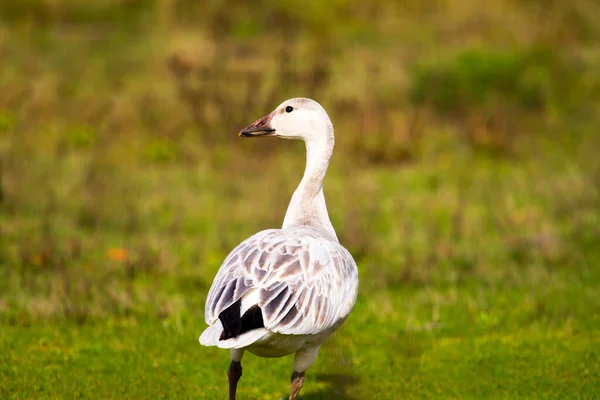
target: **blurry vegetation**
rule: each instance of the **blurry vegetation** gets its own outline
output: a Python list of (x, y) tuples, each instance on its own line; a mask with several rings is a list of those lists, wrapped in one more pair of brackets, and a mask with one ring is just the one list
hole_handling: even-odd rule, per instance
[[(584, 1), (516, 4), (502, 1), (468, 11), (449, 1), (435, 4), (343, 1), (326, 4), (314, 0), (298, 8), (294, 2), (242, 2), (232, 8), (219, 1), (158, 1), (59, 2), (32, 0), (0, 3), (4, 24), (0, 30), (0, 56), (3, 61), (0, 89), (2, 259), (7, 317), (13, 321), (65, 316), (74, 313), (92, 314), (186, 308), (186, 301), (202, 302), (202, 296), (182, 298), (188, 278), (205, 287), (226, 252), (242, 238), (259, 229), (279, 224), (304, 162), (302, 147), (273, 140), (241, 141), (236, 136), (239, 129), (290, 96), (311, 96), (323, 103), (335, 122), (338, 146), (327, 185), (332, 216), (342, 239), (356, 255), (366, 280), (365, 291), (382, 286), (498, 278), (535, 261), (545, 268), (579, 262), (571, 249), (597, 244), (598, 166), (592, 149), (597, 147), (600, 76), (595, 21), (586, 10), (597, 7)], [(566, 42), (558, 41), (566, 19), (579, 23)], [(107, 254), (111, 248), (123, 249), (123, 260), (112, 261)], [(166, 303), (157, 308), (157, 297), (144, 294), (143, 289), (162, 294)], [(372, 275), (370, 265), (387, 265)], [(506, 157), (489, 159), (489, 151)], [(540, 12), (545, 23), (535, 24)], [(359, 197), (345, 201), (349, 192)]]
[[(370, 377), (382, 377), (371, 361), (377, 357), (392, 357), (382, 343), (394, 343), (408, 364), (388, 361), (408, 378), (383, 385), (385, 391), (402, 382), (417, 392), (423, 388), (408, 372), (423, 367), (432, 374), (457, 360), (453, 339), (467, 335), (506, 333), (510, 339), (482, 337), (456, 345), (477, 359), (471, 349), (489, 349), (497, 339), (511, 352), (539, 342), (524, 343), (518, 332), (558, 332), (539, 340), (550, 348), (567, 336), (599, 329), (600, 239), (600, 8), (595, 0), (551, 1), (399, 1), (240, 1), (235, 6), (219, 0), (0, 1), (0, 322), (15, 329), (38, 322), (87, 324), (104, 319), (162, 320), (162, 328), (197, 336), (202, 328), (203, 301), (214, 274), (228, 251), (251, 233), (280, 225), (289, 199), (304, 169), (304, 147), (287, 141), (238, 139), (237, 131), (290, 97), (313, 96), (328, 110), (336, 129), (336, 150), (325, 185), (330, 214), (341, 240), (356, 257), (362, 278), (357, 318), (349, 321), (350, 336), (339, 343), (351, 359), (330, 353), (335, 368), (360, 367)], [(453, 385), (435, 378), (432, 396), (462, 397)], [(597, 380), (597, 369), (581, 368), (581, 385)], [(361, 399), (374, 386), (365, 380), (357, 383)], [(439, 365), (427, 357), (432, 348), (447, 359)], [(555, 358), (567, 363), (570, 348), (560, 348)], [(582, 357), (593, 358), (582, 341), (575, 348)], [(466, 397), (486, 397), (490, 392), (460, 392)], [(378, 335), (367, 336), (364, 326), (377, 327)], [(0, 379), (0, 391), (17, 383)], [(527, 352), (527, 360), (547, 359)], [(472, 383), (471, 368), (462, 371)], [(123, 397), (149, 397), (138, 392)]]
[(438, 116), (450, 118), (462, 126), (470, 144), (476, 147), (492, 146), (495, 150), (508, 151), (516, 141), (513, 135), (518, 134), (520, 124), (527, 116), (542, 120), (549, 114), (559, 113), (567, 117), (578, 111), (594, 111), (587, 103), (600, 91), (600, 80), (597, 76), (593, 81), (581, 79), (586, 74), (578, 60), (569, 60), (554, 49), (540, 48), (530, 48), (523, 50), (498, 51), (468, 49), (439, 62), (419, 65), (412, 70), (410, 92), (412, 103), (418, 106), (427, 106)]

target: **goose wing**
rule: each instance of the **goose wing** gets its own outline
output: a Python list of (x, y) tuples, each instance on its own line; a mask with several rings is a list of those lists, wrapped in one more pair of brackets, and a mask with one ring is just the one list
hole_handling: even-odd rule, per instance
[(216, 321), (220, 313), (248, 293), (253, 292), (255, 301), (261, 310), (265, 328), (283, 334), (315, 334), (331, 328), (339, 321), (348, 316), (355, 302), (358, 288), (358, 278), (356, 264), (349, 252), (337, 242), (328, 238), (314, 229), (305, 227), (284, 230), (274, 229), (260, 232), (241, 243), (227, 257), (217, 273), (209, 292), (205, 310), (205, 321), (210, 325)]

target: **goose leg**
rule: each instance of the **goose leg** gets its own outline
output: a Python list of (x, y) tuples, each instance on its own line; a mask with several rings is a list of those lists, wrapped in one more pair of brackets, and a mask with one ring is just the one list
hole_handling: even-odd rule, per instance
[(320, 347), (320, 345), (299, 350), (295, 355), (294, 364), (294, 371), (291, 378), (291, 388), (289, 400), (297, 400), (300, 391), (304, 382), (306, 370), (313, 364), (317, 357)]
[(229, 400), (235, 400), (236, 398), (237, 384), (242, 375), (242, 370), (241, 361), (243, 354), (244, 350), (235, 349), (231, 349), (230, 354), (231, 361), (228, 369), (229, 391)]

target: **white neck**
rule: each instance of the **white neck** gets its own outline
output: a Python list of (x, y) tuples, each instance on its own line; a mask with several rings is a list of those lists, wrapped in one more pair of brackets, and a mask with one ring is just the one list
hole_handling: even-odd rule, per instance
[(296, 224), (307, 225), (321, 228), (325, 230), (337, 239), (333, 226), (329, 218), (323, 192), (323, 181), (328, 167), (334, 144), (333, 130), (326, 135), (322, 135), (319, 139), (306, 140), (307, 161), (304, 175), (298, 187), (293, 194), (286, 213), (283, 224), (283, 229)]

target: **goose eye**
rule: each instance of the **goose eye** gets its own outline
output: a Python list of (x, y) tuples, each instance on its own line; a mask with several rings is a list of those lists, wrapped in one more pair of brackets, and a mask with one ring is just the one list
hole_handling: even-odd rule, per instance
[(291, 106), (287, 106), (285, 109), (286, 112), (289, 113), (293, 111), (293, 107)]

